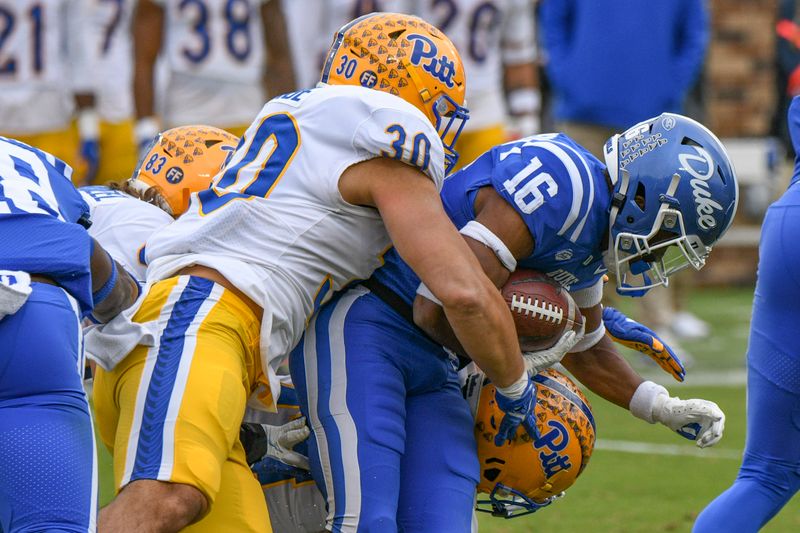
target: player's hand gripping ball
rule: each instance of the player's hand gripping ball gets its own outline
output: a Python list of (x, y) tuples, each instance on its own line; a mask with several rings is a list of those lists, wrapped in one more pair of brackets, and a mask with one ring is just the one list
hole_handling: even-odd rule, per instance
[(512, 273), (501, 292), (512, 313), (519, 338), (520, 346), (523, 352), (538, 351), (553, 347), (566, 331), (581, 331), (583, 319), (579, 309), (566, 289), (546, 275), (537, 271), (521, 269)]

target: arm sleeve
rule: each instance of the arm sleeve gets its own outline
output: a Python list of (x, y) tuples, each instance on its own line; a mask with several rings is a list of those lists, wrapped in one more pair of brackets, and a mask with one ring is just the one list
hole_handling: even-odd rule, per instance
[(84, 312), (92, 309), (91, 273), (90, 262), (91, 241), (87, 231), (78, 224), (63, 222), (47, 215), (18, 215), (7, 217), (0, 217), (0, 241), (12, 251), (3, 258), (4, 269), (13, 270), (20, 270), (33, 274), (40, 274), (52, 278), (68, 291), (79, 303)]
[(419, 169), (432, 179), (440, 191), (444, 178), (444, 151), (441, 140), (430, 122), (422, 115), (418, 115), (398, 109), (386, 108), (377, 108), (358, 127), (353, 138), (353, 146), (362, 161), (376, 157), (386, 157), (396, 159)]
[(709, 14), (704, 0), (688, 0), (685, 4), (685, 8), (676, 19), (676, 27), (674, 48), (676, 56), (674, 64), (676, 85), (681, 94), (689, 90), (699, 74), (705, 58), (709, 41), (710, 29)]

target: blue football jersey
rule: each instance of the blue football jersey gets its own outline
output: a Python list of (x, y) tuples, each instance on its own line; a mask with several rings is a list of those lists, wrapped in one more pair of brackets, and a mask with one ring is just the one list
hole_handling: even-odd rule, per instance
[[(534, 269), (546, 273), (571, 292), (595, 285), (606, 271), (603, 259), (603, 239), (607, 230), (611, 193), (605, 179), (605, 166), (596, 158), (564, 134), (544, 134), (530, 137), (498, 146), (485, 153), (468, 166), (445, 180), (441, 194), (446, 212), (459, 229), (475, 218), (474, 203), (479, 188), (490, 186), (522, 217), (534, 240), (534, 253), (518, 262), (518, 268)], [(386, 265), (374, 274), (376, 279), (396, 292), (408, 303), (412, 303), (419, 280), (393, 249), (386, 256)]]
[(69, 180), (73, 169), (53, 156), (15, 140), (0, 137), (0, 244), (0, 269), (23, 271), (47, 276), (56, 281), (76, 299), (84, 312), (92, 309), (91, 273), (90, 268), (91, 240), (84, 226), (89, 224), (89, 207)]

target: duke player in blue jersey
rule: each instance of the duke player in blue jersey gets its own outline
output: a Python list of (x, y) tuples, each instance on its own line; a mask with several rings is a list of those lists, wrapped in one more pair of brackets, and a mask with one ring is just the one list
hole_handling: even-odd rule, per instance
[(800, 332), (800, 277), (798, 270), (800, 255), (796, 242), (797, 230), (800, 224), (800, 97), (794, 97), (788, 112), (789, 130), (796, 155), (794, 173), (788, 189), (768, 210), (763, 223), (759, 251), (758, 277), (755, 292), (747, 358), (748, 371), (747, 394), (747, 435), (743, 461), (736, 481), (701, 512), (692, 531), (697, 533), (720, 532), (756, 532), (766, 525), (800, 489), (800, 354), (793, 347)]
[(85, 231), (89, 224), (89, 208), (71, 182), (72, 169), (48, 154), (16, 141), (0, 137), (0, 311), (0, 345), (4, 346), (0, 361), (0, 531), (94, 531), (97, 500), (97, 475), (92, 426), (88, 403), (81, 383), (84, 365), (80, 321), (86, 316), (104, 322), (132, 304), (138, 293), (138, 285)]
[[(736, 209), (738, 190), (730, 160), (718, 139), (702, 125), (679, 115), (663, 114), (611, 138), (605, 148), (606, 166), (563, 134), (540, 135), (496, 147), (445, 181), (442, 192), (444, 207), (498, 288), (518, 266), (545, 271), (569, 290), (585, 316), (585, 336), (566, 333), (553, 350), (524, 354), (529, 371), (535, 372), (562, 359), (573, 374), (592, 390), (650, 423), (660, 422), (703, 447), (715, 444), (722, 436), (724, 415), (712, 401), (671, 398), (665, 388), (639, 377), (618, 354), (605, 333), (601, 300), (603, 274), (611, 267), (618, 275), (620, 293), (639, 296), (653, 286), (666, 284), (669, 276), (684, 267), (701, 268), (711, 248), (730, 225)], [(477, 472), (472, 420), (459, 391), (455, 361), (440, 345), (464, 354), (435, 299), (393, 250), (388, 252), (385, 265), (367, 281), (334, 298), (311, 321), (301, 344), (291, 354), (290, 367), (303, 409), (311, 424), (310, 459), (313, 475), (328, 501), (328, 527), (333, 531), (469, 531)], [(605, 314), (615, 336), (633, 339), (643, 331), (612, 311)], [(658, 352), (662, 366), (682, 381), (684, 371), (677, 359)], [(517, 430), (501, 424), (495, 444), (502, 446)]]

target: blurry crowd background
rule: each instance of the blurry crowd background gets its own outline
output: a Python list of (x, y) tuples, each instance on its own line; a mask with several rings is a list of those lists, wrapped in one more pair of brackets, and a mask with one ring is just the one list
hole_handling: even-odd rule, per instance
[[(759, 223), (768, 203), (782, 191), (791, 171), (784, 114), (790, 97), (800, 93), (800, 11), (795, 0), (678, 0), (667, 2), (619, 0), (0, 0), (0, 135), (15, 137), (52, 153), (74, 166), (79, 184), (100, 183), (129, 177), (141, 152), (158, 131), (175, 125), (209, 123), (241, 136), (268, 97), (315, 85), (333, 34), (343, 23), (371, 11), (401, 11), (417, 14), (445, 31), (461, 52), (468, 79), (467, 103), (472, 115), (458, 148), (464, 164), (497, 143), (538, 132), (564, 131), (602, 158), (602, 145), (611, 134), (664, 111), (687, 113), (710, 127), (728, 146), (742, 182), (742, 208), (735, 224), (703, 272), (689, 275), (704, 284), (752, 283), (755, 273)], [(676, 288), (644, 297), (638, 316), (670, 341), (708, 335), (706, 323), (682, 309), (686, 291), (680, 279)], [(330, 68), (348, 70), (334, 58)]]

